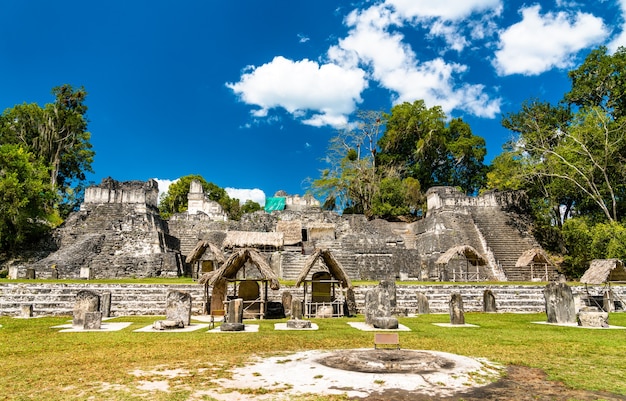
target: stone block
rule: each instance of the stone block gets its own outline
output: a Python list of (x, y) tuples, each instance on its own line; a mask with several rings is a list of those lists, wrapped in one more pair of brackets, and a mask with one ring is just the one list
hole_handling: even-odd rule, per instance
[(77, 294), (73, 311), (73, 326), (81, 328), (85, 325), (85, 313), (90, 312), (95, 312), (99, 311), (100, 303), (100, 298), (98, 294), (92, 291), (88, 290), (80, 290)]
[(111, 315), (111, 292), (105, 292), (101, 294), (100, 301), (100, 310), (102, 313), (103, 317), (110, 317)]
[(166, 320), (182, 321), (185, 326), (189, 325), (191, 321), (192, 298), (189, 292), (173, 290), (167, 293), (166, 306)]
[(323, 305), (317, 307), (315, 315), (316, 318), (332, 318), (333, 316), (333, 306), (331, 305)]
[(182, 320), (158, 320), (153, 323), (153, 329), (158, 330), (168, 330), (181, 329), (185, 327), (185, 326)]
[(565, 283), (550, 282), (543, 290), (544, 295), (547, 319), (548, 323), (576, 323), (575, 302), (571, 288)]
[(91, 268), (87, 267), (81, 267), (80, 269), (80, 273), (79, 277), (82, 279), (86, 279), (89, 280), (93, 279), (93, 273)]
[(578, 326), (585, 327), (596, 327), (609, 328), (609, 316), (608, 312), (601, 311), (594, 308), (590, 308), (588, 309), (579, 311), (577, 315), (577, 320)]
[(488, 313), (493, 312), (497, 312), (496, 302), (495, 297), (492, 291), (488, 289), (484, 291), (483, 296), (483, 312), (487, 312)]
[(28, 304), (26, 305), (21, 305), (20, 312), (20, 317), (24, 318), (28, 318), (33, 317), (33, 306), (32, 304)]
[(397, 318), (389, 316), (390, 317), (377, 317), (373, 318), (372, 323), (372, 324), (375, 328), (384, 329), (398, 329), (399, 325)]
[(16, 266), (10, 266), (8, 270), (8, 278), (13, 280), (18, 279), (19, 275), (19, 268)]
[(93, 330), (97, 329), (101, 329), (102, 315), (102, 313), (98, 311), (94, 312), (86, 312), (84, 316), (84, 321), (83, 328), (86, 329)]
[(416, 296), (417, 300), (417, 313), (420, 314), (429, 314), (430, 312), (429, 302), (428, 299), (425, 294), (421, 292), (417, 292)]
[(465, 325), (464, 313), (463, 300), (461, 294), (457, 293), (453, 293), (449, 302), (450, 324), (457, 325)]
[(303, 329), (310, 328), (312, 327), (311, 322), (312, 321), (304, 320), (291, 319), (287, 321), (286, 325), (288, 328), (295, 329)]

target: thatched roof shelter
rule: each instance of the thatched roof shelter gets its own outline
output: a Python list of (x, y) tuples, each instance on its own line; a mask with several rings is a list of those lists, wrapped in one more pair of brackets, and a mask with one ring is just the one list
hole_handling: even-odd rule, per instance
[(276, 223), (276, 232), (283, 233), (283, 241), (284, 245), (294, 245), (302, 242), (302, 224), (300, 220), (289, 221), (281, 220)]
[(278, 277), (261, 254), (253, 249), (246, 248), (233, 253), (219, 269), (202, 275), (198, 282), (201, 284), (207, 284), (213, 286), (219, 279), (236, 279), (237, 273), (247, 262), (251, 262), (259, 271), (263, 280), (270, 282), (270, 288), (277, 291), (280, 287)]
[(240, 231), (227, 231), (226, 236), (223, 242), (223, 248), (245, 248), (269, 246), (276, 248), (282, 247), (284, 243), (284, 234), (281, 232), (262, 232)]
[(314, 240), (335, 239), (336, 233), (335, 235), (336, 225), (332, 223), (312, 222), (307, 224), (308, 234), (310, 240)]
[(449, 249), (437, 259), (436, 264), (447, 264), (453, 259), (457, 257), (464, 257), (468, 261), (474, 265), (487, 265), (487, 259), (480, 254), (477, 250), (472, 247), (468, 245), (463, 245), (461, 246), (457, 246)]
[(522, 253), (522, 254), (518, 259), (516, 263), (515, 267), (524, 267), (528, 266), (532, 264), (542, 264), (553, 265), (548, 255), (540, 248), (532, 248)]
[(314, 253), (308, 257), (304, 264), (304, 265), (296, 280), (296, 287), (300, 286), (306, 279), (311, 269), (317, 261), (320, 258), (328, 269), (330, 274), (336, 279), (341, 282), (343, 288), (352, 288), (352, 284), (350, 279), (341, 265), (334, 257), (329, 250), (324, 249), (316, 249)]
[(586, 284), (591, 284), (595, 285), (613, 281), (626, 281), (626, 270), (622, 261), (618, 259), (595, 259), (591, 261), (590, 266), (580, 279), (580, 282)]
[(214, 255), (214, 260), (218, 261), (220, 264), (225, 262), (225, 258), (221, 250), (214, 244), (210, 242), (205, 240), (200, 240), (188, 256), (186, 257), (185, 262), (190, 264), (196, 261), (201, 260), (205, 253), (207, 249)]

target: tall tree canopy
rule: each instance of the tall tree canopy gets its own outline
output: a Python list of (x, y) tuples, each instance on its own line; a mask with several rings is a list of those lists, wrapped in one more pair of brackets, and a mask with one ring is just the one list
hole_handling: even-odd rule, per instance
[[(488, 175), (488, 187), (500, 189), (525, 189), (534, 201), (535, 218), (548, 231), (558, 227), (562, 246), (558, 249), (566, 252), (565, 261), (570, 272), (576, 275), (585, 269), (590, 257), (606, 257), (619, 254), (623, 248), (606, 245), (616, 243), (605, 238), (624, 234), (623, 221), (626, 210), (626, 85), (626, 53), (622, 47), (614, 55), (607, 54), (606, 48), (602, 47), (591, 52), (582, 65), (569, 73), (572, 85), (571, 89), (557, 106), (536, 100), (527, 101), (518, 113), (510, 113), (503, 118), (503, 126), (515, 133), (515, 137), (506, 144), (504, 152), (495, 159)], [(590, 252), (588, 247), (595, 243), (596, 251)]]
[(242, 214), (261, 210), (261, 206), (257, 203), (252, 201), (248, 201), (241, 206), (238, 199), (230, 198), (224, 189), (213, 183), (207, 181), (200, 175), (188, 175), (180, 178), (170, 185), (167, 192), (161, 195), (159, 203), (159, 208), (161, 216), (166, 219), (176, 213), (185, 212), (188, 208), (188, 196), (190, 185), (193, 180), (197, 180), (201, 183), (205, 197), (220, 204), (230, 219), (239, 220)]
[(393, 107), (390, 114), (386, 115), (386, 130), (378, 143), (380, 151), (377, 155), (378, 165), (392, 167), (398, 170), (403, 178), (411, 177), (417, 180), (422, 188), (427, 189), (433, 186), (456, 186), (468, 194), (476, 193), (484, 183), (486, 171), (483, 161), (486, 154), (485, 138), (473, 135), (470, 126), (459, 118), (453, 119), (446, 125), (447, 117), (439, 105), (428, 109), (422, 99), (411, 103), (403, 103)]
[(72, 193), (72, 185), (82, 185), (85, 179), (85, 173), (93, 171), (91, 166), (95, 153), (90, 142), (91, 135), (87, 130), (88, 123), (85, 115), (87, 110), (85, 103), (87, 93), (83, 87), (75, 89), (70, 85), (62, 85), (51, 90), (56, 100), (52, 103), (46, 104), (43, 108), (36, 104), (20, 104), (6, 110), (0, 119), (0, 138), (3, 143), (19, 144), (30, 151), (48, 167), (50, 187), (61, 195), (61, 201), (66, 200), (66, 196)]
[[(427, 108), (422, 100), (411, 103), (404, 103), (393, 107), (390, 113), (361, 112), (355, 129), (342, 131), (332, 139), (327, 158), (331, 167), (323, 171), (321, 178), (314, 181), (312, 186), (319, 196), (331, 201), (326, 206), (338, 206), (346, 212), (362, 213), (370, 217), (395, 218), (399, 216), (414, 216), (423, 213), (424, 195), (422, 191), (436, 185), (457, 186), (467, 193), (476, 193), (485, 180), (486, 168), (483, 163), (486, 152), (484, 139), (472, 134), (469, 125), (460, 119), (454, 119), (447, 123), (447, 118), (440, 107)], [(384, 128), (383, 135), (378, 139), (379, 134)]]

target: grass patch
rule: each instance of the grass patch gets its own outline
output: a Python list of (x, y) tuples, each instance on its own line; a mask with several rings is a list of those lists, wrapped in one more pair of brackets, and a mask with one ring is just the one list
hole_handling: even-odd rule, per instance
[[(230, 376), (229, 369), (244, 365), (251, 357), (315, 349), (369, 348), (373, 346), (373, 333), (353, 329), (346, 322), (363, 318), (313, 319), (319, 326), (318, 331), (274, 331), (273, 324), (286, 320), (255, 321), (260, 325), (259, 333), (210, 335), (205, 330), (183, 333), (136, 333), (132, 331), (151, 324), (160, 317), (119, 317), (113, 321), (133, 322), (129, 328), (116, 332), (61, 333), (49, 327), (66, 323), (70, 317), (51, 317), (28, 319), (0, 317), (0, 357), (3, 379), (0, 383), (0, 393), (7, 400), (60, 400), (71, 399), (166, 400), (211, 399), (200, 392), (218, 388), (217, 379)], [(558, 380), (573, 388), (606, 391), (626, 395), (626, 361), (623, 356), (626, 334), (624, 330), (592, 330), (532, 324), (537, 321), (545, 321), (545, 314), (496, 314), (466, 313), (466, 322), (481, 326), (477, 328), (444, 328), (431, 324), (450, 322), (445, 313), (398, 319), (413, 331), (399, 333), (402, 349), (435, 350), (482, 358), (506, 365), (521, 365), (544, 369), (552, 380)], [(614, 313), (609, 317), (612, 325), (626, 326), (626, 313)], [(167, 380), (168, 391), (150, 389), (150, 384), (156, 385)]]

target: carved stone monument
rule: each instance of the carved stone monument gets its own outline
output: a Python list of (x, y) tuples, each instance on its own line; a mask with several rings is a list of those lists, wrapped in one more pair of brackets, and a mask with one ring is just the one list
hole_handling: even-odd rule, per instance
[(570, 287), (564, 283), (551, 282), (543, 289), (547, 318), (548, 323), (576, 323), (577, 321), (573, 294)]
[(182, 321), (183, 325), (186, 326), (190, 325), (191, 321), (192, 298), (189, 292), (173, 290), (167, 293), (166, 306), (166, 320), (177, 321)]
[(379, 287), (367, 291), (365, 298), (365, 323), (371, 325), (376, 328), (385, 329), (397, 329), (399, 325), (397, 318), (391, 316), (391, 307), (388, 296), (387, 290)]
[(356, 316), (357, 314), (357, 309), (355, 293), (353, 288), (347, 288), (346, 291), (346, 295), (344, 315), (348, 317)]
[(288, 328), (297, 329), (311, 328), (311, 322), (307, 320), (302, 320), (303, 316), (303, 312), (302, 307), (303, 309), (302, 301), (295, 296), (292, 300), (292, 304), (290, 308), (291, 310), (291, 318), (287, 321), (286, 325)]
[(102, 316), (102, 312), (98, 311), (94, 311), (96, 312), (86, 312), (84, 316), (84, 322), (83, 329), (96, 330), (102, 329), (101, 328)]
[(32, 304), (28, 304), (26, 305), (21, 305), (20, 312), (20, 317), (23, 318), (28, 318), (33, 317), (33, 306)]
[(483, 294), (483, 312), (487, 312), (488, 313), (493, 312), (497, 312), (497, 309), (495, 297), (492, 291), (488, 289), (486, 289)]
[(603, 311), (598, 308), (594, 307), (587, 307), (580, 310), (577, 315), (577, 321), (579, 326), (584, 327), (590, 327), (609, 328), (609, 313)]
[(460, 293), (453, 293), (449, 302), (450, 318), (450, 324), (455, 325), (465, 325), (464, 312), (463, 301), (462, 297)]
[(110, 317), (111, 315), (111, 298), (112, 300), (111, 292), (105, 292), (101, 294), (100, 301), (100, 310), (102, 313), (102, 317)]
[(225, 317), (225, 321), (220, 326), (220, 331), (244, 331), (246, 326), (242, 323), (243, 319), (243, 299), (237, 298), (227, 302), (227, 312)]
[(293, 299), (292, 294), (288, 291), (284, 291), (281, 296), (281, 300), (284, 310), (285, 315), (287, 316), (291, 316), (292, 314), (292, 307)]
[(90, 312), (98, 312), (100, 307), (100, 298), (98, 294), (92, 291), (88, 290), (82, 290), (77, 293), (74, 307), (73, 312), (73, 319), (72, 326), (79, 328), (84, 328), (85, 322), (85, 313)]
[(416, 294), (417, 302), (417, 313), (420, 314), (429, 314), (430, 312), (429, 303), (428, 299), (424, 293), (419, 292)]

